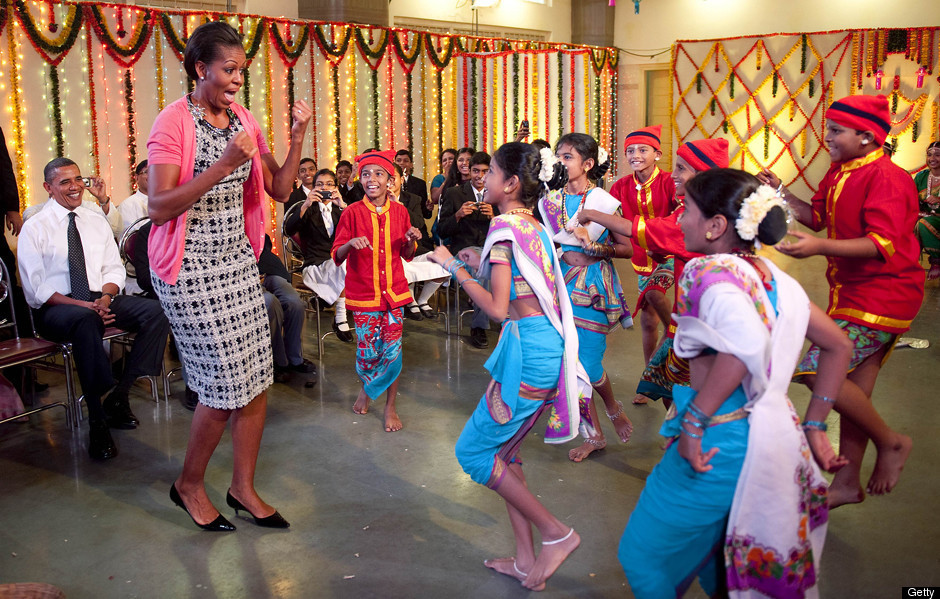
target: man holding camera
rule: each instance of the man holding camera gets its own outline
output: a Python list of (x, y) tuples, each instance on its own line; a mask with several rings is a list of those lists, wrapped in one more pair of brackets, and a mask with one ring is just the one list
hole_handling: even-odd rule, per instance
[[(449, 238), (450, 242), (449, 249), (456, 256), (460, 250), (469, 247), (482, 247), (489, 229), (490, 221), (497, 213), (494, 207), (484, 202), (486, 176), (489, 170), (490, 156), (484, 152), (477, 152), (471, 157), (470, 172), (470, 181), (449, 189), (444, 194), (441, 204), (438, 228), (442, 237)], [(471, 326), (471, 344), (479, 349), (488, 347), (486, 332), (489, 328), (489, 319), (484, 311), (475, 306)]]
[[(70, 342), (89, 417), (89, 453), (95, 460), (116, 457), (118, 453), (108, 428), (133, 429), (140, 424), (127, 403), (129, 390), (139, 376), (160, 374), (169, 331), (169, 324), (159, 301), (119, 294), (125, 282), (125, 272), (110, 226), (99, 210), (84, 207), (82, 197), (87, 185), (75, 163), (67, 158), (55, 158), (44, 169), (44, 188), (53, 200), (23, 225), (18, 244), (19, 271), (26, 300), (35, 311), (37, 329), (42, 336), (54, 342)], [(136, 333), (131, 352), (126, 358), (124, 371), (115, 386), (110, 360), (103, 347), (102, 338), (107, 325)], [(97, 198), (107, 197), (104, 182), (97, 177), (91, 187)]]

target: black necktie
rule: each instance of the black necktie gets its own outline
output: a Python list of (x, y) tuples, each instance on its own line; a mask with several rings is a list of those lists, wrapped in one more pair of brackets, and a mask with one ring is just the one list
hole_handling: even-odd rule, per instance
[(75, 222), (75, 213), (70, 211), (68, 230), (68, 258), (72, 299), (89, 302), (91, 298), (81, 238)]

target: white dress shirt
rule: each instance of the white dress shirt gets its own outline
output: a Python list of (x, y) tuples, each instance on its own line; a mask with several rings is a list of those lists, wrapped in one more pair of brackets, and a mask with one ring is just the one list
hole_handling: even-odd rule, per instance
[[(82, 205), (89, 210), (99, 213), (106, 218), (112, 231), (113, 236), (116, 238), (123, 232), (123, 219), (120, 212), (112, 205), (108, 213), (105, 213), (96, 200), (91, 200), (83, 199)], [(51, 204), (57, 204), (55, 200), (50, 197), (45, 203), (31, 205), (24, 210), (22, 216), (24, 223), (30, 218)]]
[[(34, 308), (39, 308), (56, 292), (67, 295), (71, 293), (68, 257), (68, 210), (52, 199), (40, 211), (24, 222), (17, 245), (17, 259), (21, 282), (28, 304)], [(75, 209), (75, 220), (82, 242), (90, 291), (100, 293), (104, 284), (112, 283), (123, 289), (125, 282), (125, 270), (110, 225), (100, 210), (87, 208), (84, 204)]]
[[(135, 222), (144, 217), (148, 217), (148, 196), (139, 190), (116, 206), (123, 220), (124, 231), (130, 228)], [(142, 225), (138, 225), (138, 228)]]

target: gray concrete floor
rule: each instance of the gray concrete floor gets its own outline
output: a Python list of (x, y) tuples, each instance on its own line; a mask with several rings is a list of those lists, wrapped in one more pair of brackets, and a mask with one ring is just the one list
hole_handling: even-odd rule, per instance
[[(87, 428), (73, 435), (60, 411), (43, 413), (29, 423), (0, 426), (0, 582), (40, 581), (55, 584), (71, 597), (290, 598), (323, 597), (521, 597), (529, 594), (514, 580), (483, 568), (483, 559), (513, 554), (512, 538), (502, 500), (464, 475), (453, 456), (453, 442), (488, 382), (481, 365), (489, 354), (443, 332), (442, 324), (407, 321), (399, 405), (405, 429), (393, 435), (383, 432), (380, 402), (364, 417), (350, 411), (359, 386), (353, 367), (354, 347), (328, 337), (318, 385), (305, 389), (303, 376), (272, 387), (256, 487), (293, 525), (287, 532), (264, 529), (234, 515), (223, 503), (232, 467), (230, 436), (226, 435), (207, 470), (209, 495), (238, 528), (237, 533), (202, 533), (166, 496), (181, 467), (192, 413), (181, 408), (182, 383), (174, 382), (171, 402), (152, 403), (141, 386), (131, 403), (142, 424), (136, 431), (114, 431), (121, 455), (105, 463), (93, 463), (86, 454)], [(935, 475), (940, 438), (937, 432), (935, 376), (940, 365), (940, 290), (929, 283), (924, 305), (910, 335), (931, 340), (929, 350), (897, 349), (879, 378), (874, 401), (890, 425), (914, 438), (914, 450), (895, 492), (832, 512), (821, 577), (822, 597), (895, 597), (903, 586), (940, 585), (940, 521), (936, 507), (940, 481)], [(631, 597), (615, 554), (620, 535), (650, 471), (660, 458), (662, 407), (629, 405), (643, 362), (638, 329), (611, 334), (606, 364), (615, 389), (637, 429), (628, 445), (613, 442), (581, 465), (567, 461), (568, 448), (543, 444), (538, 425), (523, 448), (529, 484), (550, 509), (580, 532), (582, 545), (549, 582), (544, 597)], [(778, 254), (774, 259), (804, 283), (815, 302), (826, 305), (824, 261), (791, 262)], [(792, 386), (792, 399), (802, 413), (809, 395), (804, 387)], [(316, 355), (312, 319), (307, 325), (308, 356)], [(862, 473), (867, 476), (873, 466), (874, 452), (870, 447)], [(61, 396), (63, 387), (54, 385), (43, 399)], [(630, 297), (636, 279), (623, 276)], [(704, 596), (697, 587), (688, 596)], [(59, 379), (40, 374), (55, 385)]]

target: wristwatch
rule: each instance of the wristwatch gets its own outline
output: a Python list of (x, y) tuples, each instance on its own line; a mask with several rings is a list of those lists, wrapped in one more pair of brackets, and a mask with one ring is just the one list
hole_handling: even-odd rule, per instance
[(113, 302), (116, 297), (116, 295), (109, 292), (104, 292), (103, 291), (102, 296), (109, 296), (112, 302)]

